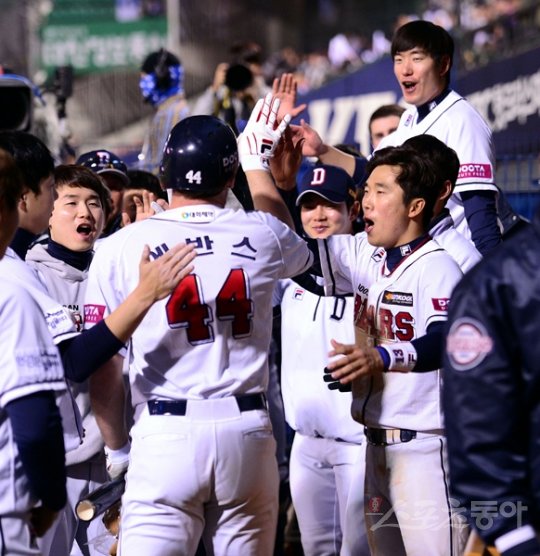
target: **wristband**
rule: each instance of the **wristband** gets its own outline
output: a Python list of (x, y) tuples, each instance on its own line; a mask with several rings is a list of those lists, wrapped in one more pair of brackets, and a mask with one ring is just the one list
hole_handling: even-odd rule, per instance
[(388, 367), (388, 371), (407, 372), (412, 371), (416, 365), (417, 361), (417, 353), (415, 348), (411, 342), (399, 342), (398, 343), (386, 344), (378, 346), (386, 351), (390, 359)]
[(122, 463), (129, 459), (130, 450), (131, 446), (129, 440), (125, 445), (118, 449), (114, 450), (106, 446), (105, 449), (105, 453), (109, 464)]

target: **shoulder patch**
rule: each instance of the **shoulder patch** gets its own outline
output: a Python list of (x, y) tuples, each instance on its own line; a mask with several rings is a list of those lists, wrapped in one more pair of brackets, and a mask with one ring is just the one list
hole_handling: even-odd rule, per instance
[(451, 327), (447, 338), (446, 349), (451, 363), (455, 370), (462, 371), (466, 371), (478, 366), (493, 349), (493, 341), (482, 324), (474, 319), (470, 318), (461, 318), (454, 322)]

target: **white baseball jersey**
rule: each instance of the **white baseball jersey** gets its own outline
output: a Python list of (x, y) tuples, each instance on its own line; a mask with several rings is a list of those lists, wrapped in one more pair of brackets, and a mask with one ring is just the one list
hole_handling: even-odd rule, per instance
[[(385, 265), (378, 264), (379, 278), (370, 282), (352, 282), (344, 289), (349, 291), (353, 286), (356, 293), (355, 314), (356, 327), (366, 336), (372, 339), (374, 345), (393, 342), (408, 342), (423, 336), (431, 323), (446, 319), (447, 307), (453, 288), (463, 275), (457, 264), (435, 241), (428, 241), (408, 255), (392, 272), (388, 272)], [(352, 412), (355, 419), (369, 427), (382, 428), (402, 428), (420, 431), (441, 430), (443, 426), (440, 399), (441, 378), (439, 370), (427, 373), (410, 373), (388, 372), (361, 382), (363, 391), (353, 391), (353, 401)], [(362, 269), (370, 263), (365, 256), (355, 259), (354, 240), (356, 236), (333, 236), (326, 240), (329, 257), (321, 261), (326, 284), (339, 284), (335, 277), (342, 279), (351, 271), (343, 265), (345, 259), (352, 269)]]
[[(55, 345), (78, 334), (78, 324), (72, 319), (70, 311), (48, 295), (45, 287), (40, 281), (35, 271), (21, 259), (12, 249), (8, 248), (5, 255), (0, 262), (0, 279), (16, 284), (22, 284), (39, 306), (41, 310)], [(67, 452), (74, 450), (81, 444), (83, 433), (81, 417), (72, 395), (71, 391), (68, 387), (63, 395), (59, 396), (57, 400), (63, 423), (65, 448)]]
[(234, 211), (210, 205), (196, 205), (170, 210), (121, 230), (102, 243), (90, 267), (85, 308), (85, 326), (90, 326), (114, 310), (136, 286), (138, 279), (138, 267), (144, 244), (149, 244), (154, 258), (180, 242), (196, 243), (195, 270), (182, 280), (170, 297), (155, 304), (133, 335), (130, 374), (133, 401), (135, 405), (150, 399), (205, 399), (260, 392), (266, 390), (268, 378), (268, 355), (271, 333), (272, 293), (277, 280), (299, 274), (312, 265), (312, 256), (303, 240), (272, 216), (259, 212)]
[(330, 439), (339, 439), (355, 443), (363, 442), (363, 428), (352, 419), (350, 409), (351, 396), (346, 394), (329, 390), (323, 379), (323, 370), (328, 362), (328, 352), (330, 348), (330, 340), (333, 338), (345, 343), (354, 343), (353, 296), (321, 297), (306, 290), (291, 280), (279, 281), (273, 303), (281, 305), (282, 318), (281, 341), (282, 352), (281, 373), (281, 385), (286, 419), (291, 428), (305, 435), (315, 437), (320, 436)]
[(0, 442), (2, 457), (0, 461), (0, 477), (2, 477), (2, 489), (0, 489), (0, 516), (29, 510), (36, 502), (30, 494), (9, 421), (5, 408), (11, 401), (42, 391), (54, 391), (61, 393), (66, 387), (60, 356), (51, 338), (39, 306), (23, 285), (16, 284), (9, 280), (5, 280), (0, 268), (2, 283), (0, 290), (0, 315), (2, 316), (0, 340), (0, 425)]
[(455, 229), (451, 215), (449, 214), (440, 218), (432, 225), (429, 231), (430, 236), (457, 262), (463, 273), (467, 272), (481, 260), (482, 256), (475, 246), (460, 233)]
[(456, 229), (468, 239), (472, 238), (464, 214), (463, 203), (460, 197), (461, 192), (481, 190), (497, 191), (495, 184), (495, 160), (491, 130), (485, 121), (469, 102), (452, 90), (433, 110), (418, 123), (418, 113), (416, 107), (410, 107), (403, 113), (397, 130), (382, 140), (378, 146), (377, 150), (385, 147), (402, 145), (410, 137), (426, 134), (434, 136), (456, 151), (460, 162), (460, 170), (454, 191), (446, 206), (450, 210)]

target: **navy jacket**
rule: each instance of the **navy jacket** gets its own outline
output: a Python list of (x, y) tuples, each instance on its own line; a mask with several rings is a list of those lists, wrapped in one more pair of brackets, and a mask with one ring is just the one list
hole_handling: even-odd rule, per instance
[[(502, 244), (465, 275), (454, 291), (449, 308), (444, 366), (443, 396), (450, 468), (450, 489), (452, 495), (483, 539), (490, 544), (506, 533), (530, 525), (538, 531), (540, 527), (540, 211), (531, 224)], [(523, 542), (503, 554), (540, 554), (536, 539), (528, 539), (525, 528)]]

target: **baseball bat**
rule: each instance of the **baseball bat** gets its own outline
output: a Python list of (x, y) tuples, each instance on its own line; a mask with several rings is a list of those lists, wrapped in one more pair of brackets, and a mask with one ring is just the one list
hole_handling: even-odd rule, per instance
[(124, 474), (119, 477), (105, 483), (90, 493), (85, 497), (80, 499), (76, 506), (76, 512), (78, 517), (83, 521), (90, 521), (107, 510), (107, 509), (120, 500), (125, 488), (125, 476)]

